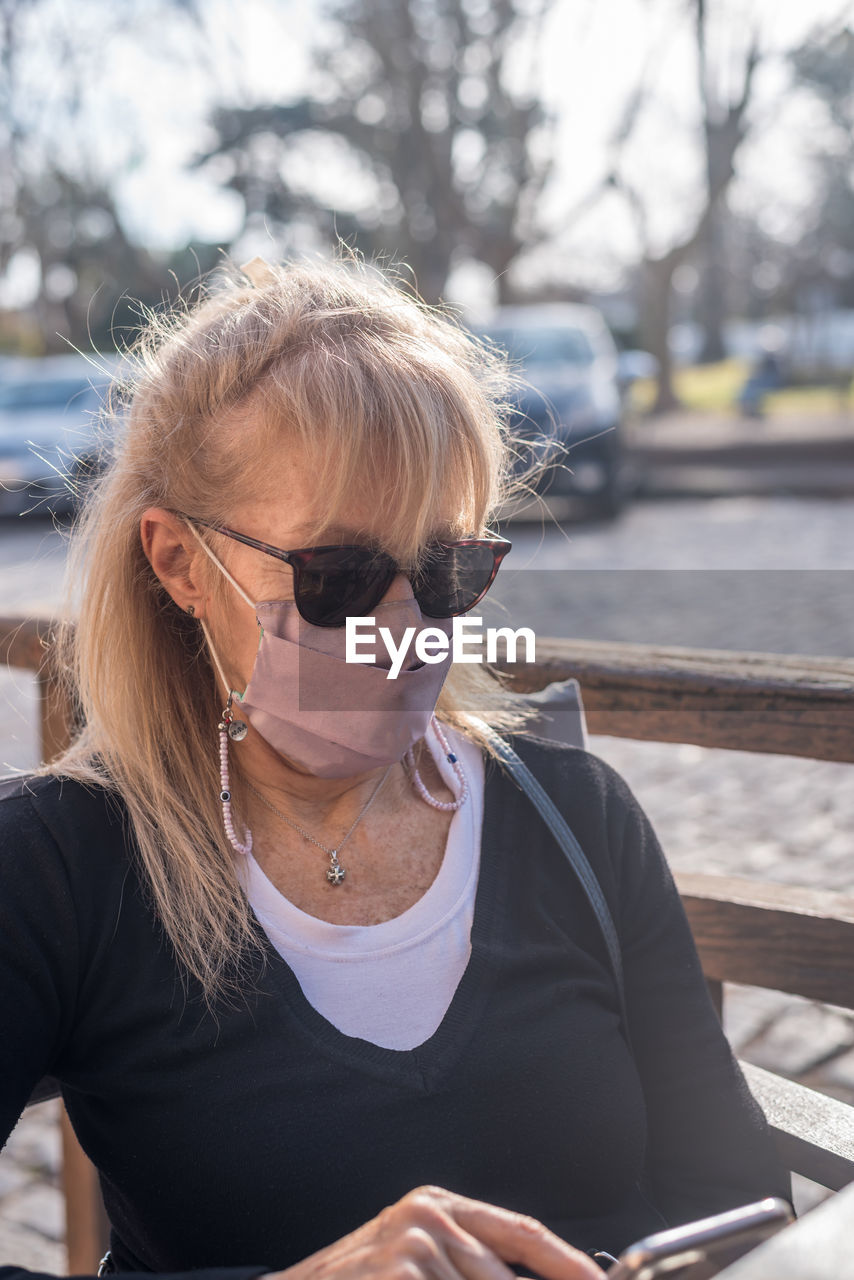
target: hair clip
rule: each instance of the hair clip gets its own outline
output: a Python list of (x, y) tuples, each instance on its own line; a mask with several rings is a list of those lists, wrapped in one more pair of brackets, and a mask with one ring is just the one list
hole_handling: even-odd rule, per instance
[(259, 288), (274, 282), (276, 278), (275, 270), (267, 261), (260, 256), (256, 256), (245, 264), (241, 265), (239, 269), (243, 275), (247, 277), (253, 286)]

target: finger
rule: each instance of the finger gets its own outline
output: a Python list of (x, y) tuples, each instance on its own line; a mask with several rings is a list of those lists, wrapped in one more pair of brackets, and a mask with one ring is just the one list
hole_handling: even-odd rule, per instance
[(434, 1193), (425, 1189), (408, 1196), (385, 1214), (385, 1247), (388, 1254), (415, 1267), (418, 1277), (428, 1277), (432, 1280), (516, 1280), (515, 1274), (497, 1255), (459, 1225), (449, 1209), (449, 1193)]
[(601, 1280), (602, 1271), (593, 1260), (555, 1235), (536, 1219), (450, 1193), (444, 1193), (449, 1197), (448, 1210), (459, 1225), (505, 1262), (530, 1267), (546, 1280)]
[(448, 1236), (445, 1240), (445, 1249), (451, 1263), (463, 1280), (516, 1280), (515, 1273), (491, 1250), (455, 1223), (451, 1223), (448, 1229)]

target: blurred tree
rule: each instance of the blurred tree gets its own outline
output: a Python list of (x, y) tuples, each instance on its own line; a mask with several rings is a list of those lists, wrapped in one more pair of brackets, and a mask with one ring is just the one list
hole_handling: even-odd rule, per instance
[(822, 291), (838, 305), (854, 306), (854, 31), (847, 27), (820, 31), (790, 58), (797, 82), (817, 98), (825, 109), (829, 130), (814, 133), (813, 160), (817, 191), (810, 221), (799, 246), (798, 258), (801, 295)]
[[(311, 95), (288, 105), (219, 108), (212, 119), (216, 140), (199, 162), (228, 162), (227, 185), (244, 198), (247, 222), (278, 228), (306, 217), (330, 240), (340, 236), (367, 252), (399, 257), (412, 268), (420, 292), (431, 302), (439, 298), (454, 264), (469, 258), (489, 265), (502, 288), (504, 273), (522, 249), (543, 234), (537, 222), (537, 200), (550, 173), (549, 120), (536, 98), (515, 87), (520, 52), (533, 49), (551, 0), (345, 0), (330, 13), (329, 40), (317, 55), (315, 87)], [(325, 169), (331, 166), (348, 177), (332, 192)]]
[(725, 243), (727, 215), (725, 192), (734, 174), (735, 154), (746, 133), (745, 120), (759, 54), (755, 36), (749, 47), (745, 58), (737, 99), (729, 99), (721, 86), (722, 68), (715, 66), (710, 56), (708, 36), (708, 8), (706, 0), (694, 0), (694, 18), (698, 65), (698, 84), (702, 106), (702, 127), (706, 207), (704, 221), (697, 234), (697, 256), (700, 266), (698, 318), (703, 331), (703, 345), (700, 355), (700, 363), (711, 363), (722, 360), (726, 354), (723, 337), (723, 325), (727, 314)]
[[(151, 0), (143, 8), (132, 0), (115, 0), (110, 8), (79, 0), (72, 12), (51, 0), (0, 0), (0, 278), (22, 275), (27, 347), (33, 354), (68, 351), (68, 345), (111, 347), (113, 331), (133, 331), (139, 321), (128, 295), (156, 304), (171, 285), (167, 255), (154, 255), (127, 235), (117, 206), (116, 184), (124, 169), (138, 158), (126, 127), (110, 140), (109, 161), (104, 158), (104, 137), (110, 126), (100, 119), (94, 128), (90, 94), (96, 92), (98, 67), (111, 36), (165, 8), (193, 21), (195, 0)], [(3, 336), (14, 342), (15, 330), (7, 324)]]
[(792, 53), (791, 58), (798, 80), (816, 93), (825, 105), (836, 132), (836, 141), (844, 143), (850, 153), (854, 148), (854, 48), (854, 33), (849, 26), (839, 29), (826, 30), (817, 34), (802, 47)]
[[(809, 38), (786, 58), (793, 75), (793, 85), (817, 100), (825, 109), (824, 121), (812, 114), (805, 157), (812, 162), (807, 172), (807, 189), (811, 197), (802, 211), (790, 211), (785, 235), (769, 231), (761, 187), (751, 194), (752, 211), (719, 209), (725, 216), (725, 261), (719, 261), (717, 277), (726, 276), (727, 313), (756, 320), (785, 314), (815, 316), (817, 305), (854, 309), (854, 34), (849, 27), (840, 27), (838, 19), (815, 28)], [(700, 272), (704, 265), (702, 241), (690, 261)], [(704, 312), (694, 299), (690, 318), (702, 321)]]
[(664, 412), (679, 406), (673, 385), (673, 362), (669, 343), (674, 275), (679, 267), (693, 260), (701, 266), (700, 321), (707, 333), (705, 359), (717, 358), (723, 350), (721, 334), (725, 305), (723, 293), (722, 224), (725, 196), (735, 173), (735, 158), (751, 127), (750, 108), (756, 73), (763, 56), (758, 32), (754, 30), (747, 41), (737, 67), (730, 52), (726, 73), (712, 63), (709, 38), (709, 14), (706, 0), (687, 0), (686, 13), (690, 16), (697, 55), (697, 76), (703, 179), (696, 208), (681, 235), (663, 252), (650, 233), (650, 210), (659, 193), (630, 178), (626, 161), (628, 145), (653, 94), (642, 82), (636, 89), (613, 142), (613, 159), (605, 185), (622, 193), (632, 214), (641, 246), (641, 335), (643, 344), (658, 359), (659, 373), (654, 412)]

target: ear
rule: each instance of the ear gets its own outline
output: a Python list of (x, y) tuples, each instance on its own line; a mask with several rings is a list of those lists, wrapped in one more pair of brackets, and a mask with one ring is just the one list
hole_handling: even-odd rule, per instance
[(140, 533), (143, 550), (156, 576), (176, 604), (185, 611), (192, 606), (196, 617), (203, 617), (207, 598), (199, 570), (200, 554), (197, 541), (185, 522), (166, 509), (153, 507), (144, 512), (140, 521)]

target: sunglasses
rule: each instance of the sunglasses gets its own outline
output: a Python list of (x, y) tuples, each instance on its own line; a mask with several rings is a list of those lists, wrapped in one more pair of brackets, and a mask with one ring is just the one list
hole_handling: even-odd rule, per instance
[(188, 521), (206, 527), (288, 564), (293, 571), (295, 604), (301, 617), (312, 625), (323, 627), (344, 627), (348, 616), (368, 616), (388, 591), (395, 577), (402, 572), (410, 579), (413, 594), (424, 616), (443, 619), (466, 613), (476, 606), (490, 588), (502, 561), (511, 548), (511, 541), (498, 537), (444, 542), (436, 541), (429, 544), (425, 565), (416, 573), (407, 572), (387, 553), (362, 545), (319, 546), (286, 551), (218, 524), (181, 514)]

